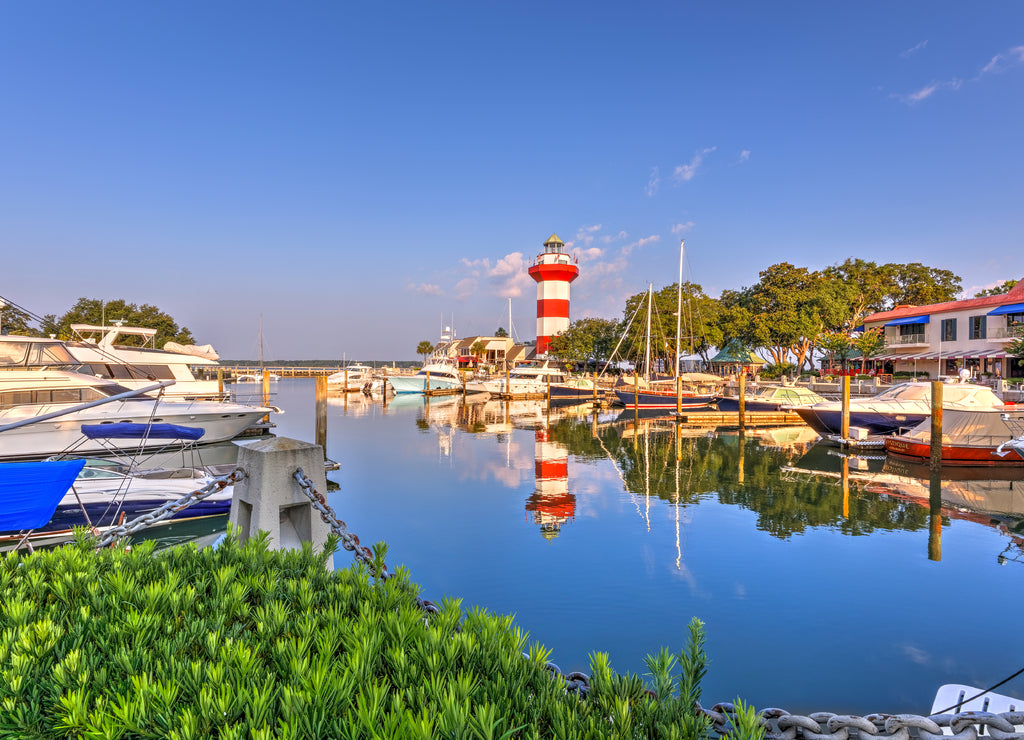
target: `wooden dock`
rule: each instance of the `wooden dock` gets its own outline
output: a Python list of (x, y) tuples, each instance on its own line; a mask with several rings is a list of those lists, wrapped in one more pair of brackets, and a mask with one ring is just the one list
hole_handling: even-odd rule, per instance
[[(701, 411), (685, 411), (672, 414), (679, 423), (709, 426), (739, 427), (739, 416), (737, 412)], [(784, 426), (805, 424), (800, 416), (794, 413), (763, 411), (753, 411), (744, 413), (744, 426)]]

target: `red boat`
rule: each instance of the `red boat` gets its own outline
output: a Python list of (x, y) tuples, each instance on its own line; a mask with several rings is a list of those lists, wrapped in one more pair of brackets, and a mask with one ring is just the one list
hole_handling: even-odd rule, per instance
[[(996, 466), (1001, 467), (1024, 466), (1024, 457), (1015, 449), (1006, 447), (1001, 454), (997, 452), (999, 446), (1019, 436), (1024, 426), (1024, 412), (1018, 411), (1011, 412), (996, 410), (974, 411), (961, 411), (946, 409), (943, 414), (942, 466)], [(905, 434), (886, 438), (885, 447), (887, 453), (900, 458), (921, 461), (930, 459), (931, 449), (931, 419), (929, 418)]]

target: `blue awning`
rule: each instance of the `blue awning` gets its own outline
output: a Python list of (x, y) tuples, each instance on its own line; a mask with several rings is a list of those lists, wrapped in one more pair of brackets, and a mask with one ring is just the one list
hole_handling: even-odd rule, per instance
[(17, 463), (0, 463), (0, 531), (12, 531), (32, 529), (45, 525), (52, 517), (59, 503), (85, 465), (85, 459), (78, 460)]
[(166, 439), (199, 440), (205, 433), (205, 429), (196, 427), (189, 427), (165, 423), (148, 424), (124, 422), (106, 424), (82, 425), (81, 429), (84, 436), (91, 439)]
[(1010, 304), (999, 307), (988, 313), (988, 316), (1020, 313), (1024, 313), (1024, 303), (1019, 303), (1015, 304)]
[(930, 316), (925, 315), (925, 316), (910, 317), (898, 319), (888, 322), (883, 326), (894, 326), (914, 324), (922, 324), (929, 323)]

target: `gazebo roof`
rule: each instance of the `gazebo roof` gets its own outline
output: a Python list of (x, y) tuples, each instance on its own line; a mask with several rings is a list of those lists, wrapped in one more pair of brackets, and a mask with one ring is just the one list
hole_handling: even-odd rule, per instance
[(766, 364), (764, 360), (756, 355), (753, 351), (745, 347), (737, 340), (733, 340), (714, 357), (709, 361), (713, 363), (751, 365), (761, 365)]

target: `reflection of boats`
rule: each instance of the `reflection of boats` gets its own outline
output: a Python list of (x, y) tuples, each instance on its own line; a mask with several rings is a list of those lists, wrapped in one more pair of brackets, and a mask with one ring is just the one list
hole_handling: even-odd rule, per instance
[(327, 376), (328, 391), (351, 392), (361, 390), (365, 384), (373, 379), (374, 369), (368, 366), (356, 364), (347, 366), (340, 371)]
[[(850, 404), (849, 425), (867, 429), (871, 434), (884, 435), (892, 434), (915, 427), (930, 416), (931, 386), (930, 382), (910, 382), (896, 385), (880, 394), (869, 398), (851, 399)], [(968, 410), (1001, 409), (1003, 405), (1001, 400), (987, 387), (972, 384), (948, 384), (943, 387), (943, 410)], [(813, 406), (794, 407), (792, 410), (821, 435), (841, 433), (842, 404), (837, 401), (827, 401)]]
[[(255, 384), (262, 383), (263, 377), (263, 372), (258, 373), (247, 373), (236, 376), (234, 382), (237, 384)], [(266, 373), (270, 382), (276, 382), (280, 380), (279, 376), (273, 373)]]
[[(998, 410), (966, 411), (952, 409), (942, 411), (942, 466), (969, 466), (1024, 467), (1024, 459), (1018, 450), (1011, 448), (999, 450), (1000, 445), (1017, 436), (1017, 430), (1024, 421), (1024, 412), (1002, 412)], [(930, 417), (905, 434), (887, 438), (884, 443), (887, 453), (917, 460), (926, 460), (930, 459), (931, 423)]]
[(751, 434), (757, 438), (762, 447), (773, 449), (802, 451), (817, 441), (820, 437), (814, 430), (806, 426), (793, 426), (789, 427), (778, 427), (752, 430)]
[[(144, 439), (119, 439), (105, 440), (83, 436), (82, 426), (120, 422), (179, 425), (202, 428), (204, 443), (231, 439), (269, 413), (271, 409), (224, 402), (204, 401), (164, 401), (132, 391), (112, 381), (83, 374), (64, 371), (37, 370), (0, 372), (0, 448), (4, 457), (41, 457), (73, 448), (79, 453), (102, 451), (112, 446), (129, 450), (166, 446), (166, 440), (151, 436)], [(36, 419), (54, 413), (54, 418)]]
[[(758, 389), (755, 393), (744, 396), (745, 411), (780, 411), (784, 405), (790, 407), (807, 406), (825, 402), (825, 398), (807, 388), (799, 386), (768, 386)], [(739, 412), (739, 397), (723, 396), (715, 396), (715, 402), (719, 411), (728, 412)]]

